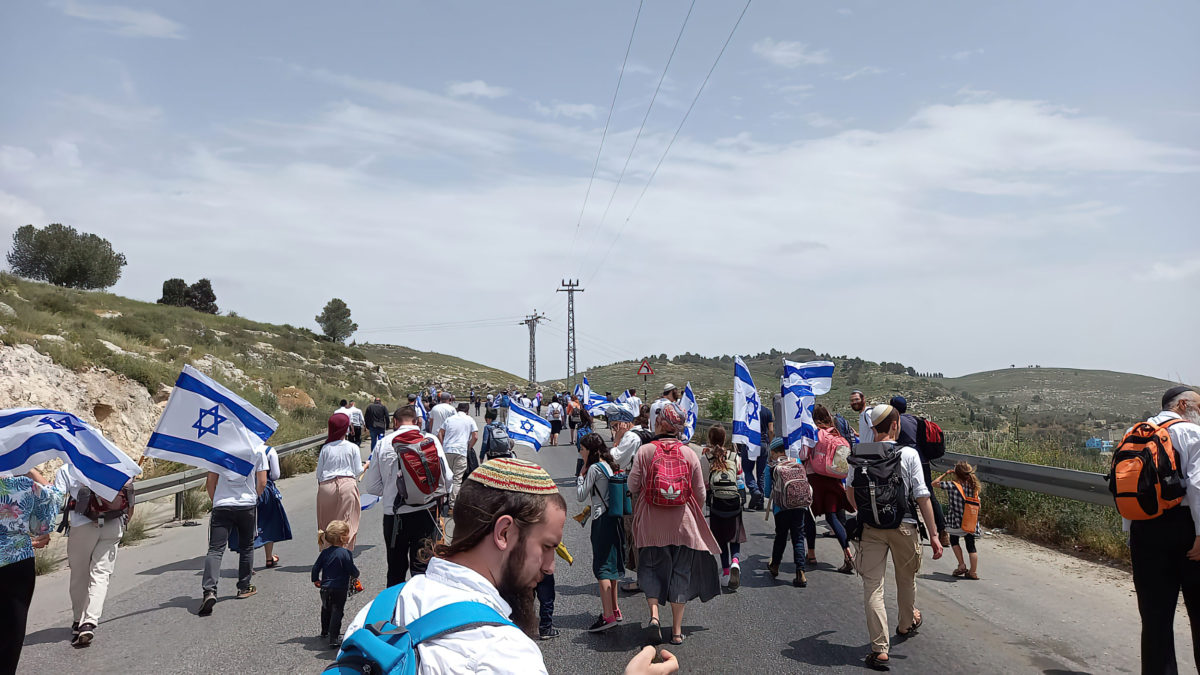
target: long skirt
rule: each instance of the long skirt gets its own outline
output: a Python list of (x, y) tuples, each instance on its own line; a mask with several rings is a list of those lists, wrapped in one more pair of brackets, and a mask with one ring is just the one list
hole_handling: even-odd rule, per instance
[(593, 556), (592, 566), (593, 574), (597, 580), (618, 580), (625, 574), (624, 559), (624, 533), (621, 517), (605, 515), (592, 520), (590, 536)]
[(347, 476), (333, 478), (318, 484), (317, 505), (317, 528), (323, 531), (331, 521), (338, 520), (344, 521), (351, 527), (345, 549), (353, 551), (355, 544), (361, 510), (357, 479)]
[(720, 581), (715, 557), (709, 551), (699, 551), (682, 546), (673, 545), (661, 547), (644, 547), (639, 550), (637, 574), (638, 584), (647, 598), (657, 599), (660, 606), (669, 602), (681, 604), (698, 597), (704, 603), (720, 594)]
[[(256, 512), (257, 534), (252, 547), (256, 549), (265, 544), (289, 540), (293, 539), (290, 524), (282, 503), (281, 495), (273, 481), (268, 481), (266, 488), (259, 496)], [(231, 551), (241, 551), (236, 528), (231, 529), (228, 542)]]

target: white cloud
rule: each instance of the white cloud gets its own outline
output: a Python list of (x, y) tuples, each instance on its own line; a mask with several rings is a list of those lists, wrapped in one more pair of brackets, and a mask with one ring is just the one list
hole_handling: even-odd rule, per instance
[(840, 76), (837, 79), (844, 81), (848, 81), (859, 77), (877, 75), (882, 74), (887, 72), (887, 69), (874, 66), (865, 66)]
[(116, 5), (99, 5), (82, 3), (75, 0), (62, 0), (53, 4), (65, 14), (72, 17), (102, 24), (110, 31), (116, 34), (130, 37), (183, 38), (183, 26), (154, 12)]
[(534, 108), (538, 113), (552, 118), (565, 117), (576, 119), (580, 119), (584, 118), (595, 119), (598, 113), (597, 107), (592, 104), (577, 104), (558, 102), (556, 101), (549, 105), (545, 105), (539, 102), (534, 102)]
[(831, 60), (827, 50), (810, 50), (804, 43), (792, 41), (777, 41), (769, 37), (765, 37), (755, 42), (752, 48), (753, 52), (773, 64), (790, 68), (808, 65), (824, 64)]
[(981, 48), (976, 49), (971, 49), (958, 51), (942, 58), (956, 61), (966, 61), (977, 55), (983, 54), (984, 50)]
[(458, 97), (479, 97), (492, 99), (504, 97), (511, 93), (509, 89), (502, 87), (489, 85), (480, 79), (467, 82), (452, 82), (448, 84), (447, 91), (450, 95)]
[(1152, 282), (1167, 282), (1188, 280), (1194, 277), (1200, 277), (1200, 258), (1194, 258), (1170, 263), (1158, 261), (1154, 263), (1148, 271), (1140, 275), (1140, 280)]
[(162, 109), (152, 106), (126, 105), (116, 104), (88, 96), (75, 94), (59, 94), (54, 103), (61, 108), (78, 112), (84, 115), (105, 120), (118, 126), (135, 128), (159, 122), (162, 118)]

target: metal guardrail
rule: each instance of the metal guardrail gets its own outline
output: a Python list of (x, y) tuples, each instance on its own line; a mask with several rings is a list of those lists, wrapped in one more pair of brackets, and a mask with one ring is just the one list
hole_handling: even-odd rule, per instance
[[(183, 520), (183, 507), (182, 494), (187, 490), (204, 485), (208, 473), (206, 469), (197, 468), (164, 476), (133, 482), (133, 494), (135, 502), (143, 502), (175, 495), (175, 520)], [(326, 436), (322, 434), (291, 442), (275, 447), (277, 454), (281, 457), (321, 446)]]
[[(942, 470), (951, 468), (957, 461), (965, 461), (975, 466), (977, 475), (983, 482), (1045, 494), (1103, 506), (1114, 507), (1114, 500), (1109, 490), (1104, 474), (1024, 463), (1013, 461), (947, 451), (943, 457), (931, 463)], [(702, 440), (710, 427), (718, 422), (713, 420), (698, 419), (695, 438)]]

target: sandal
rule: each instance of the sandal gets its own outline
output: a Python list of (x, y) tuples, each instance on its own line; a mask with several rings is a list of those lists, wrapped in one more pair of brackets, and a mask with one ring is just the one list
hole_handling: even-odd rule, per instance
[(669, 643), (674, 646), (677, 646), (682, 644), (684, 640), (684, 636), (681, 634), (672, 634), (671, 638)]
[(273, 558), (267, 561), (266, 560), (265, 568), (273, 568), (278, 566), (280, 558), (276, 555), (271, 557)]
[(897, 627), (896, 635), (904, 637), (916, 633), (922, 624), (923, 622), (923, 616), (918, 610), (914, 610), (915, 615), (915, 619), (908, 631), (902, 631)]
[(967, 573), (967, 569), (962, 567), (956, 569), (952, 572), (952, 576), (959, 577), (963, 576)]
[(880, 659), (879, 657), (886, 654), (878, 652), (873, 652), (866, 657), (866, 665), (871, 668), (878, 671), (886, 671), (890, 670), (890, 658), (886, 659)]
[(648, 621), (647, 628), (651, 638), (651, 645), (657, 645), (661, 643), (661, 625), (658, 618), (652, 618)]
[(854, 574), (855, 571), (854, 566), (853, 559), (847, 558), (844, 563), (837, 571), (846, 574)]
[(976, 573), (972, 573), (968, 571), (964, 573), (964, 578), (972, 580), (979, 580), (980, 578)]

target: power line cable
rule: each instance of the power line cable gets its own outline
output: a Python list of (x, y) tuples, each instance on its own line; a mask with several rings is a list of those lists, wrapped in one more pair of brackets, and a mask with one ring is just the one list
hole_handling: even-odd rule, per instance
[(583, 217), (593, 184), (609, 127), (621, 85), (643, 6), (645, 0), (639, 0), (639, 4), (618, 78), (617, 83), (603, 130), (601, 139), (579, 216), (575, 232), (572, 239), (572, 250)]
[(588, 278), (588, 283), (599, 272), (610, 253), (616, 242), (624, 231), (648, 190), (699, 99), (748, 10), (753, 0), (748, 0), (734, 24), (728, 36), (713, 62), (673, 135), (622, 225)]

